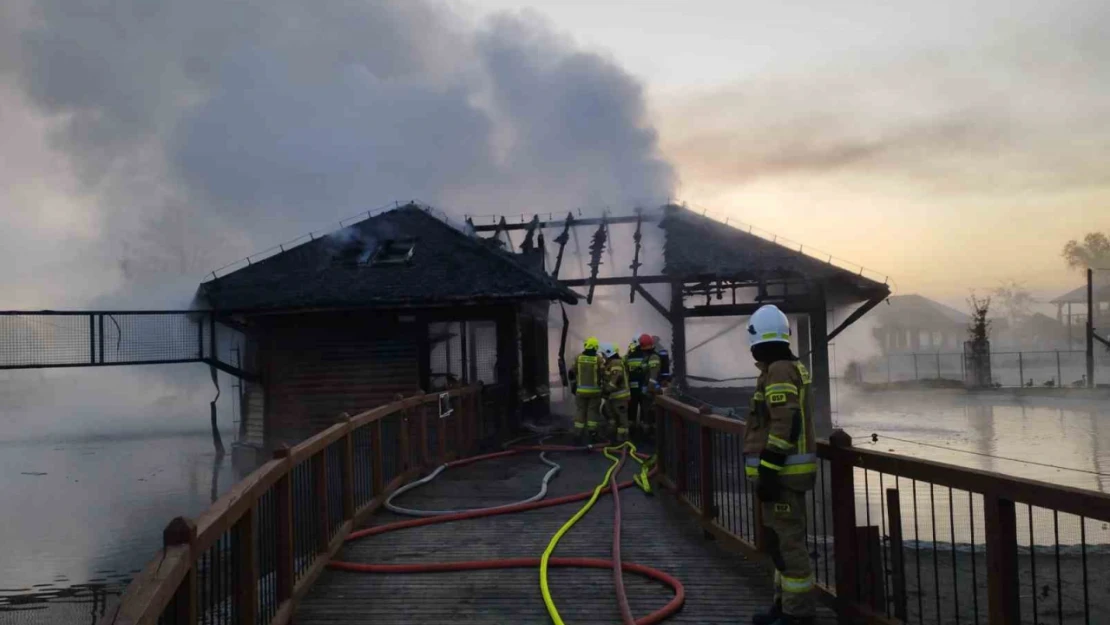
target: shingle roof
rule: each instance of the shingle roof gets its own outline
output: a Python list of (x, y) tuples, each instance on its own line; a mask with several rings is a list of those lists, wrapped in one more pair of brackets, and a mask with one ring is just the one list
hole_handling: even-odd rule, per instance
[(747, 232), (693, 212), (683, 207), (671, 205), (664, 208), (664, 217), (660, 224), (666, 233), (664, 274), (686, 278), (710, 277), (751, 280), (784, 280), (804, 282), (839, 282), (862, 294), (874, 295), (890, 291), (887, 285)]
[(966, 328), (971, 322), (971, 316), (968, 314), (917, 294), (890, 297), (887, 301), (888, 305), (880, 306), (875, 312), (878, 322), (885, 327), (897, 327), (926, 330), (959, 329)]
[[(418, 207), (410, 204), (368, 219), (200, 285), (202, 294), (215, 309), (226, 310), (273, 310), (319, 308), (400, 307), (454, 305), (510, 300), (557, 299), (576, 304), (575, 294), (548, 277), (529, 269), (510, 253), (498, 250), (460, 231)], [(366, 263), (387, 241), (414, 240), (410, 262), (377, 266)]]

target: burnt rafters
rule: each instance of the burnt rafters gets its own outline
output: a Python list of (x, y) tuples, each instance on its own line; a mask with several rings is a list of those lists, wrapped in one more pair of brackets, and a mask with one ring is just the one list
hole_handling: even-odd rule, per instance
[(525, 238), (520, 247), (521, 250), (525, 252), (531, 252), (535, 247), (535, 236), (539, 226), (539, 216), (535, 215), (529, 224)]
[(559, 273), (563, 259), (566, 244), (569, 242), (570, 234), (574, 218), (572, 213), (568, 213), (563, 230), (553, 241), (559, 245), (555, 266), (552, 275), (554, 278), (558, 278)]
[(634, 242), (634, 258), (630, 268), (632, 271), (632, 281), (630, 291), (630, 303), (634, 303), (638, 284), (638, 269), (643, 265), (639, 261), (639, 256), (641, 248), (642, 237), (641, 232), (642, 221), (637, 214), (636, 228), (633, 236)]
[(592, 299), (596, 285), (595, 282), (597, 278), (602, 261), (602, 255), (605, 249), (607, 240), (607, 224), (603, 221), (593, 235), (590, 246), (590, 281), (587, 296), (587, 304), (592, 303)]

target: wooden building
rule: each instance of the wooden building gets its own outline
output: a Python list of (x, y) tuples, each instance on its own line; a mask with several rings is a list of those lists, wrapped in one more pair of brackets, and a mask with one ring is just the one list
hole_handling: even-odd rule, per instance
[(917, 294), (889, 297), (887, 305), (882, 306), (875, 312), (876, 326), (873, 331), (882, 354), (892, 354), (934, 352), (960, 352), (967, 337), (971, 321), (971, 315)]
[(245, 386), (241, 436), (249, 445), (266, 446), (299, 440), (335, 422), (339, 413), (365, 410), (419, 390), (430, 392), (455, 384), (480, 381), (510, 397), (516, 413), (527, 400), (531, 409), (543, 411), (548, 381), (547, 336), (548, 305), (554, 300), (575, 304), (576, 294), (544, 274), (527, 255), (514, 255), (467, 233), (413, 203), (372, 217), (202, 284), (200, 294), (209, 305), (250, 337), (247, 357), (260, 379)]
[[(1087, 319), (1090, 314), (1088, 302), (1087, 286), (1083, 285), (1057, 297), (1049, 302), (1057, 306), (1057, 321), (1065, 328), (1068, 349), (1083, 347), (1085, 340)], [(1095, 324), (1097, 328), (1102, 320), (1110, 314), (1110, 280), (1107, 276), (1110, 272), (1096, 272), (1092, 290), (1095, 312)]]

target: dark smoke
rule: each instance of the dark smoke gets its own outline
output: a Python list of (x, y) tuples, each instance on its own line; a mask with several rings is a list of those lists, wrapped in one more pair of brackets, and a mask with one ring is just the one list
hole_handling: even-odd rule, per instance
[(42, 115), (49, 117), (49, 140), (68, 160), (102, 234), (90, 251), (114, 274), (137, 280), (144, 271), (158, 279), (185, 274), (194, 283), (218, 264), (387, 201), (417, 198), (459, 213), (490, 213), (659, 203), (671, 194), (675, 175), (658, 153), (639, 83), (599, 54), (578, 50), (536, 14), (501, 14), (473, 27), (440, 4), (424, 0), (337, 2), (174, 0), (166, 2), (44, 0), (7, 8), (1, 32), (12, 49), (2, 75)]

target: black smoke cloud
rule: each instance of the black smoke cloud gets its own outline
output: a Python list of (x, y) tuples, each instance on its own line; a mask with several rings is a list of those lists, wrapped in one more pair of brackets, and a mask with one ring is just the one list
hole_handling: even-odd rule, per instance
[(84, 260), (117, 277), (165, 281), (167, 276), (187, 274), (192, 284), (216, 265), (390, 200), (417, 198), (459, 213), (522, 212), (657, 203), (669, 197), (676, 180), (670, 165), (660, 158), (639, 83), (605, 57), (577, 48), (534, 13), (502, 14), (472, 24), (436, 2), (367, 0), (305, 3), (288, 0), (251, 0), (229, 4), (212, 0), (104, 0), (86, 3), (43, 0), (5, 8), (3, 81), (47, 121), (48, 143), (66, 160), (79, 184), (83, 210), (91, 212), (99, 233)]

